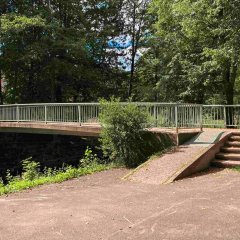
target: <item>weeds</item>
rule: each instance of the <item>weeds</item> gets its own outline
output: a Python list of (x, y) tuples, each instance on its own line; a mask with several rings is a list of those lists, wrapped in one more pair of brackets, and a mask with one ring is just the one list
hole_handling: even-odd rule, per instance
[(113, 164), (100, 164), (97, 157), (90, 148), (87, 148), (84, 156), (79, 163), (79, 167), (65, 166), (59, 169), (53, 168), (55, 169), (49, 168), (44, 168), (42, 172), (40, 170), (40, 164), (36, 162), (32, 161), (32, 157), (27, 159), (22, 162), (23, 168), (23, 172), (21, 176), (12, 176), (8, 169), (6, 177), (7, 183), (5, 186), (1, 178), (0, 181), (0, 195), (15, 192), (26, 189), (32, 188), (40, 185), (54, 183), (60, 183), (71, 179), (101, 171), (108, 170), (117, 166)]

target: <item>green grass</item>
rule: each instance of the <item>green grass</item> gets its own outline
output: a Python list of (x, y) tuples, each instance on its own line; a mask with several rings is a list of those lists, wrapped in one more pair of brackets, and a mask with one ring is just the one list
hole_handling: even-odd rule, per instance
[(234, 167), (236, 168), (232, 168), (235, 170), (240, 172), (240, 167)]
[(33, 188), (41, 185), (55, 183), (59, 183), (82, 176), (91, 174), (111, 169), (117, 167), (117, 165), (113, 164), (102, 164), (94, 163), (86, 167), (80, 168), (76, 168), (70, 167), (64, 170), (58, 171), (57, 171), (49, 176), (47, 176), (44, 174), (40, 174), (38, 177), (31, 181), (18, 177), (13, 178), (7, 185), (0, 184), (0, 196), (6, 194), (21, 191), (21, 190)]

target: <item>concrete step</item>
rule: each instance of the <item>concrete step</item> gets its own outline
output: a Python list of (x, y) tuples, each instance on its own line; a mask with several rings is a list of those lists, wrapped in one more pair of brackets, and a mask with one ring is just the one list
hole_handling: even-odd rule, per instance
[(222, 147), (221, 150), (222, 153), (239, 153), (240, 155), (240, 147)]
[(225, 146), (232, 147), (240, 147), (240, 142), (236, 141), (227, 141), (225, 144)]
[(223, 168), (227, 168), (240, 167), (240, 161), (224, 160), (223, 160), (216, 159), (212, 161), (212, 165), (218, 167)]
[(240, 132), (232, 132), (232, 136), (240, 136)]
[(229, 136), (229, 141), (235, 141), (240, 142), (240, 135), (238, 136), (239, 135), (234, 135), (230, 137)]
[(234, 153), (225, 153), (219, 152), (221, 153), (216, 154), (216, 159), (225, 160), (232, 160), (239, 161), (240, 163), (240, 154)]

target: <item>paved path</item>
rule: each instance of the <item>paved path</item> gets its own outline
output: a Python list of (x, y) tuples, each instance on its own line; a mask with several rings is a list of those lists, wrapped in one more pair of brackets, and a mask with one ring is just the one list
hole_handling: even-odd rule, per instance
[(0, 197), (0, 240), (89, 240), (102, 239), (123, 240), (127, 239), (146, 240), (214, 240), (240, 240), (240, 235), (239, 221), (240, 217), (240, 173), (229, 170), (220, 171), (216, 170), (209, 174), (182, 180), (172, 184), (164, 185), (151, 185), (119, 180), (128, 170), (121, 169), (104, 172), (59, 184), (46, 186), (16, 194)]
[(211, 129), (201, 133), (191, 140), (185, 144), (180, 146), (169, 152), (157, 158), (157, 157), (153, 159), (142, 165), (138, 170), (133, 172), (127, 179), (133, 181), (138, 182), (142, 182), (152, 184), (163, 184), (169, 181), (175, 174), (177, 172), (189, 163), (193, 159), (198, 156), (206, 150), (209, 146), (213, 144), (220, 139), (225, 135), (224, 131), (219, 129), (215, 130)]

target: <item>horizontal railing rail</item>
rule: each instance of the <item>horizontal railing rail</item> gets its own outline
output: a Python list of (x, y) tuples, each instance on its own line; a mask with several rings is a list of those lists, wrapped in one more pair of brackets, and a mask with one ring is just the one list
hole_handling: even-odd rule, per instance
[[(174, 128), (178, 131), (179, 128), (197, 128), (202, 129), (203, 127), (220, 128), (232, 127), (236, 128), (240, 127), (240, 105), (210, 105), (188, 104), (164, 103), (137, 102), (135, 103), (141, 109), (148, 112), (153, 127), (166, 128)], [(40, 104), (24, 104), (2, 105), (0, 107), (0, 122), (32, 122), (53, 123), (68, 123), (89, 124), (99, 124), (100, 103), (42, 103)], [(123, 106), (129, 103), (121, 103)]]

